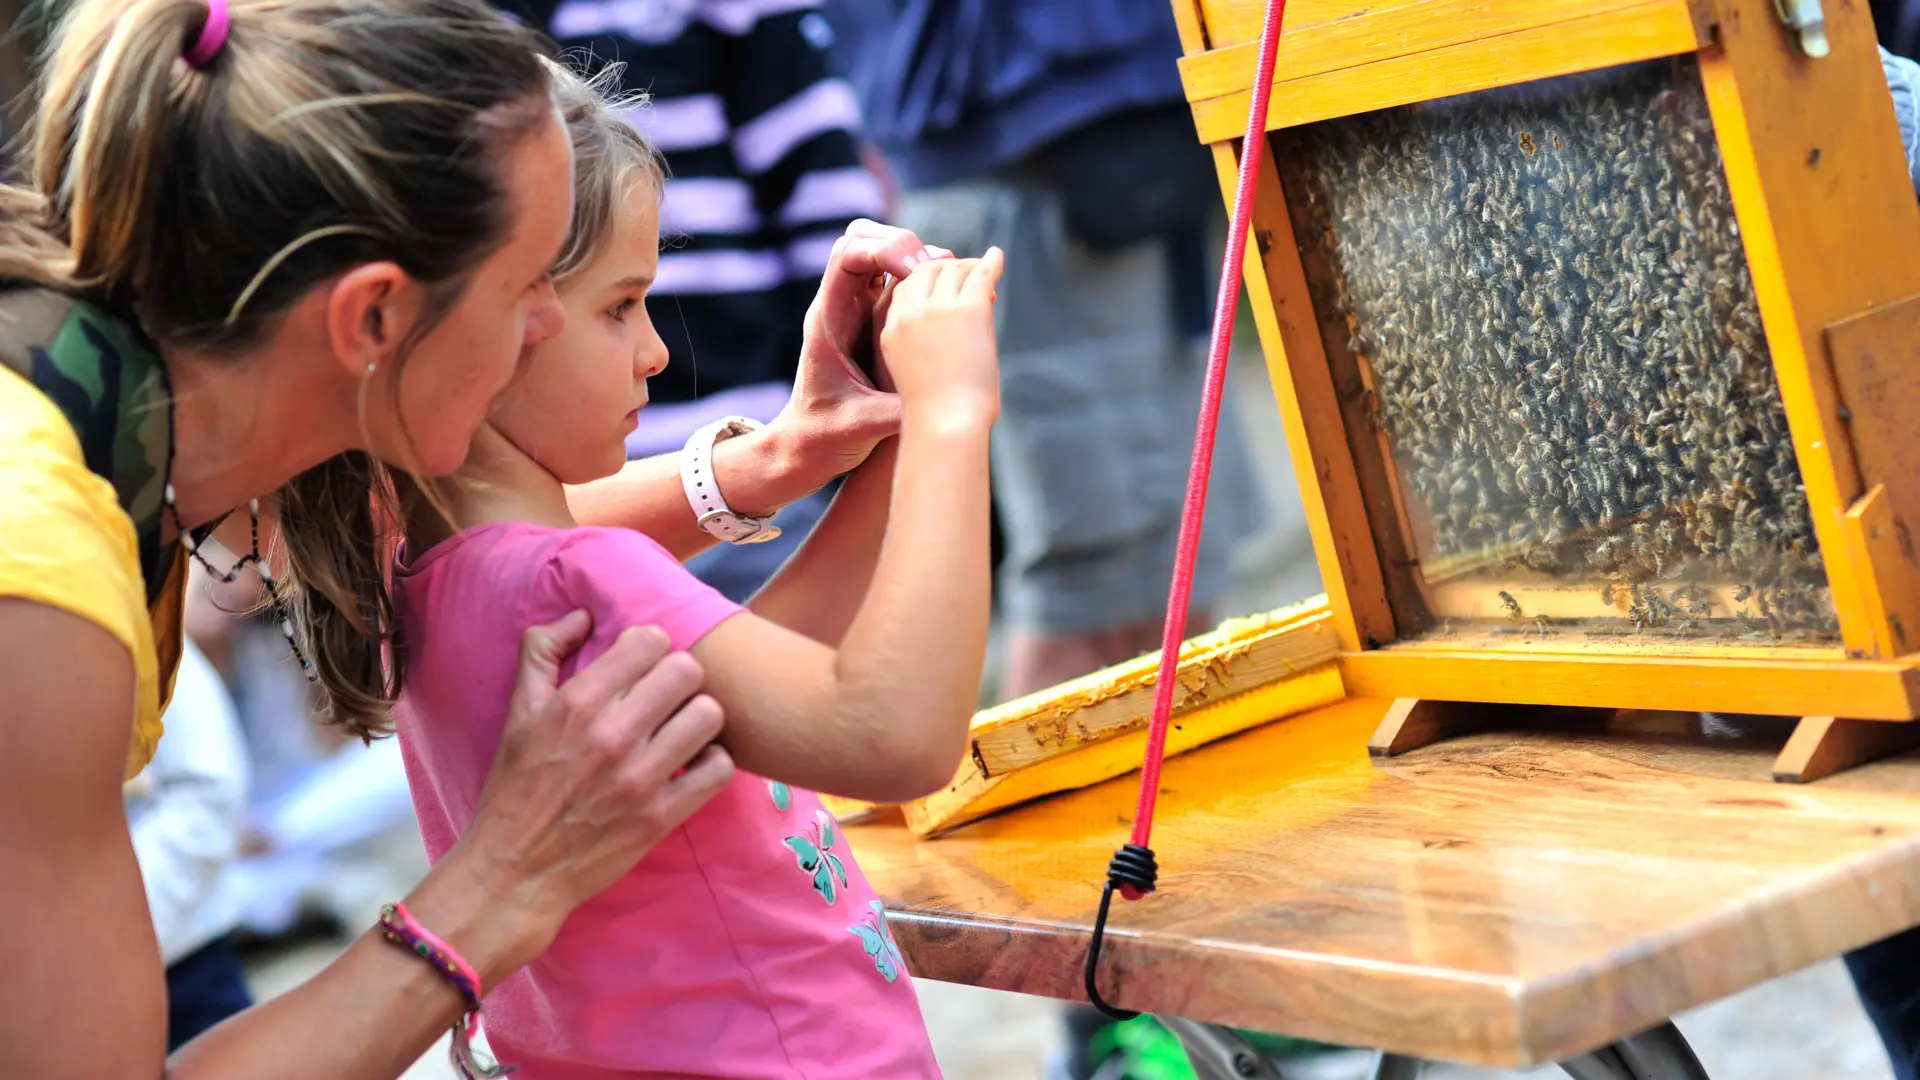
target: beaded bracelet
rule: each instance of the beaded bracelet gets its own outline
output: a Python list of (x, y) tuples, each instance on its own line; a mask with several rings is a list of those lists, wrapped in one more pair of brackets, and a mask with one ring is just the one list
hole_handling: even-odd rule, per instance
[(450, 1059), (457, 1075), (464, 1080), (490, 1080), (508, 1075), (514, 1068), (500, 1065), (473, 1047), (470, 1042), (477, 1028), (483, 993), (478, 974), (456, 951), (417, 922), (401, 903), (384, 905), (380, 918), (381, 935), (388, 941), (412, 952), (427, 962), (459, 992), (466, 1006), (466, 1011), (452, 1029)]

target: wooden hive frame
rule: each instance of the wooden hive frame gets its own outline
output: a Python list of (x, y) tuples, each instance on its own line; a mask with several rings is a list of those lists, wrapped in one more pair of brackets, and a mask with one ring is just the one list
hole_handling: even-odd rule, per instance
[[(1369, 372), (1325, 346), (1273, 153), (1262, 156), (1244, 273), (1329, 601), (1341, 675), (1350, 694), (1403, 699), (1374, 741), (1376, 754), (1399, 752), (1490, 711), (1453, 709), (1453, 703), (1686, 710), (1806, 716), (1775, 774), (1802, 781), (1920, 739), (1920, 713), (1920, 582), (1909, 524), (1920, 520), (1920, 428), (1906, 414), (1920, 407), (1920, 219), (1865, 4), (1825, 0), (1828, 55), (1813, 60), (1767, 0), (1292, 0), (1286, 10), (1267, 128), (1271, 130), (1639, 61), (1695, 54), (1840, 630), (1836, 645), (1416, 640), (1395, 611), (1392, 576), (1407, 573), (1409, 544), (1395, 540), (1393, 462), (1366, 417)], [(1259, 0), (1172, 0), (1185, 52), (1179, 66), (1201, 141), (1212, 148), (1225, 197), (1233, 198), (1265, 4)]]

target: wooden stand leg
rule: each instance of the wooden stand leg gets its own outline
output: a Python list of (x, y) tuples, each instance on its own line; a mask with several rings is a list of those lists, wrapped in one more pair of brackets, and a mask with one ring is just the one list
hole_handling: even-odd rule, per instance
[(1401, 698), (1394, 701), (1369, 741), (1369, 755), (1376, 759), (1394, 756), (1486, 724), (1500, 712), (1500, 706), (1438, 701), (1414, 698)]
[(1811, 782), (1863, 763), (1891, 755), (1920, 744), (1920, 721), (1865, 721), (1827, 716), (1809, 716), (1801, 719), (1773, 767), (1775, 781), (1795, 783)]
[(1532, 729), (1576, 725), (1604, 727), (1616, 713), (1610, 709), (1516, 705), (1510, 704), (1453, 702), (1412, 698), (1396, 698), (1369, 741), (1369, 754), (1376, 762), (1466, 732), (1496, 727)]

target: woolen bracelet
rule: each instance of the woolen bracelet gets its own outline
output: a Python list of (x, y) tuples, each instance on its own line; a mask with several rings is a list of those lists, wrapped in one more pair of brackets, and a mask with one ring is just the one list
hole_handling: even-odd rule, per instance
[(472, 1047), (471, 1040), (477, 1028), (483, 993), (478, 973), (454, 949), (416, 921), (402, 903), (384, 905), (380, 918), (381, 935), (388, 941), (417, 955), (452, 985), (461, 996), (466, 1008), (460, 1020), (453, 1025), (450, 1052), (451, 1063), (461, 1080), (486, 1080), (505, 1076), (514, 1071), (487, 1058)]

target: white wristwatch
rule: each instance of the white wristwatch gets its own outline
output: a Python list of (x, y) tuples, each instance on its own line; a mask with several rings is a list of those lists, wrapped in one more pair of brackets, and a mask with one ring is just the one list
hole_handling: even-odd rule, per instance
[(720, 441), (757, 430), (763, 425), (749, 418), (730, 416), (706, 425), (693, 434), (684, 447), (680, 461), (680, 473), (686, 495), (700, 528), (716, 538), (734, 544), (762, 543), (777, 538), (782, 532), (769, 518), (758, 518), (737, 514), (728, 505), (718, 487), (712, 468), (712, 448)]

